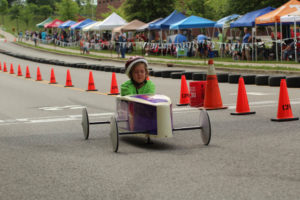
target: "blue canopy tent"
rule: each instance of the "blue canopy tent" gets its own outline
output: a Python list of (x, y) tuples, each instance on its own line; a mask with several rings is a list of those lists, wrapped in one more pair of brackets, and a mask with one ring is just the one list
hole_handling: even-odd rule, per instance
[(174, 10), (170, 15), (165, 18), (154, 23), (149, 24), (149, 28), (150, 30), (157, 29), (169, 29), (170, 25), (171, 25), (177, 22), (182, 20), (182, 19), (186, 18), (185, 15), (184, 15), (176, 10)]
[(197, 28), (201, 28), (214, 27), (215, 23), (215, 22), (201, 17), (195, 16), (191, 16), (171, 25), (170, 28), (171, 29), (186, 29)]
[[(252, 27), (256, 26), (255, 23), (255, 19), (260, 16), (268, 13), (276, 9), (271, 7), (267, 7), (259, 10), (258, 10), (247, 13), (243, 16), (234, 22), (230, 24), (230, 28), (241, 27)], [(257, 50), (255, 46), (255, 55), (257, 61)], [(252, 60), (254, 60), (254, 51), (252, 51)], [(253, 32), (253, 36), (257, 37), (255, 36), (256, 32)], [(254, 41), (252, 39), (252, 47), (254, 43), (253, 43)], [(253, 30), (255, 30), (254, 28)]]
[(276, 9), (271, 7), (268, 7), (258, 10), (247, 13), (240, 18), (234, 22), (230, 24), (230, 28), (241, 27), (254, 27), (255, 25), (255, 19), (260, 16), (270, 12)]
[(226, 23), (227, 23), (240, 17), (241, 16), (237, 14), (233, 14), (229, 16), (227, 16), (217, 21), (214, 27), (217, 28), (224, 28), (225, 25), (226, 27)]
[(75, 21), (69, 20), (65, 22), (58, 27), (58, 28), (65, 29), (63, 28), (68, 28), (72, 25), (76, 23)]
[(95, 21), (90, 19), (85, 19), (87, 20), (82, 21), (74, 26), (75, 25), (71, 26), (72, 31), (73, 30), (80, 30), (83, 26), (88, 24), (92, 22), (96, 22)]

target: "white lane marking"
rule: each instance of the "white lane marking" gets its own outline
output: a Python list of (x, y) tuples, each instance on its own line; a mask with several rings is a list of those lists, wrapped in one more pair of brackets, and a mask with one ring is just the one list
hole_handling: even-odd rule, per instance
[(32, 120), (27, 123), (44, 123), (55, 122), (70, 121), (78, 120), (80, 119), (72, 118), (55, 118), (53, 119), (49, 119), (33, 120)]
[(77, 109), (81, 109), (85, 107), (86, 106), (76, 105), (69, 105), (65, 106), (60, 106), (46, 107), (42, 107), (37, 109), (48, 111), (56, 111), (70, 109), (72, 110)]
[[(22, 124), (27, 124), (46, 123), (56, 122), (71, 121), (79, 121), (82, 119), (82, 115), (66, 115), (62, 116), (54, 116), (44, 117), (28, 118), (16, 119), (0, 120), (0, 126), (3, 125)], [(106, 118), (106, 119), (115, 114), (110, 112), (108, 113), (93, 113), (89, 114), (89, 118), (94, 120), (97, 119), (102, 118)]]
[[(247, 92), (247, 95), (260, 96), (275, 95), (275, 93), (270, 93), (256, 92)], [(238, 94), (236, 93), (230, 93), (230, 95), (235, 96)]]
[[(12, 119), (4, 120), (0, 120), (0, 126), (4, 125), (25, 124), (47, 123), (57, 122), (70, 121), (80, 121), (82, 117), (82, 115), (66, 115), (62, 116), (52, 116), (44, 117), (28, 118)], [(278, 101), (261, 101), (257, 102), (250, 102), (249, 104), (251, 108), (268, 107), (277, 107), (278, 103)], [(94, 120), (98, 118), (106, 118), (106, 119), (115, 114), (116, 113), (110, 112), (106, 113), (90, 113), (88, 114), (90, 119)], [(187, 107), (183, 108), (179, 107), (177, 107), (173, 109), (173, 113), (186, 113), (187, 111), (192, 112), (199, 112), (199, 108)], [(291, 102), (292, 106), (300, 104), (300, 98), (295, 98), (297, 99), (290, 99), (290, 104)], [(227, 109), (231, 110), (236, 108), (235, 104), (223, 104), (229, 108)]]

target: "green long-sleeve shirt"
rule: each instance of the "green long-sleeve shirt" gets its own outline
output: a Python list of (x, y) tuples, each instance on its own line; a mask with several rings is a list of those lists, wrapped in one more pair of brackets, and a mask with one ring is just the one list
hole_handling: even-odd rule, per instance
[(121, 85), (121, 96), (137, 94), (154, 94), (155, 92), (155, 86), (152, 81), (148, 80), (141, 88), (137, 89), (131, 80), (129, 80), (125, 82)]

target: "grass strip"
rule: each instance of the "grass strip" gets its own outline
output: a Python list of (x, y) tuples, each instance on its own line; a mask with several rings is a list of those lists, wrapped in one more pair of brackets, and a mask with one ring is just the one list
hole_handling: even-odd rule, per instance
[[(247, 69), (251, 70), (252, 69), (263, 70), (290, 71), (300, 71), (300, 69), (291, 67), (287, 67), (273, 66), (275, 67), (261, 65), (257, 66), (253, 65), (235, 65), (219, 64), (215, 63), (214, 65), (218, 67), (228, 68), (243, 69)], [(38, 46), (36, 46), (23, 42), (17, 42), (20, 44), (34, 48), (44, 50), (51, 52), (64, 54), (68, 55), (72, 55), (100, 59), (100, 58), (107, 59), (113, 59), (109, 56), (105, 56), (88, 54), (83, 55), (79, 53), (68, 52), (60, 50), (51, 49)], [(206, 66), (206, 64), (186, 62), (182, 61), (176, 61), (163, 60), (166, 59), (164, 55), (164, 58), (159, 58), (162, 60), (151, 60), (147, 61), (150, 63), (169, 64), (183, 65), (194, 66), (200, 66), (198, 65)], [(121, 60), (119, 61), (126, 60), (127, 59), (119, 58), (113, 58), (115, 60)], [(203, 60), (198, 60), (200, 61), (198, 62), (205, 61), (204, 58)], [(169, 57), (173, 59), (175, 58), (173, 57)], [(217, 58), (213, 60), (217, 61)], [(180, 59), (183, 60), (188, 60), (186, 59)], [(158, 57), (154, 57), (152, 58), (156, 58)]]

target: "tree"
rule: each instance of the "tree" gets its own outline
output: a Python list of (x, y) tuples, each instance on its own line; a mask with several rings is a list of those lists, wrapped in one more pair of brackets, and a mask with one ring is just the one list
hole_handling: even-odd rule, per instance
[(265, 1), (257, 0), (251, 0), (253, 1), (245, 0), (239, 0), (238, 4), (237, 1), (233, 0), (227, 0), (228, 2), (228, 9), (226, 14), (234, 14), (232, 13), (243, 14), (270, 6), (276, 8), (280, 6), (289, 1), (290, 0), (263, 0)]
[(56, 6), (58, 10), (57, 11), (57, 12), (60, 16), (62, 20), (75, 20), (79, 10), (78, 4), (72, 0), (62, 0), (61, 3), (57, 3)]
[(35, 17), (34, 13), (38, 13), (39, 9), (37, 5), (35, 4), (29, 3), (31, 4), (27, 4), (21, 11), (22, 18), (21, 18), (24, 22), (27, 28), (28, 28), (28, 27), (30, 23)]
[(19, 20), (21, 16), (21, 12), (24, 6), (22, 1), (20, 0), (16, 0), (18, 1), (13, 2), (12, 6), (9, 10), (10, 17), (12, 20), (16, 20), (17, 26), (17, 32), (19, 32)]
[(46, 6), (46, 5), (51, 7), (53, 11), (55, 8), (55, 4), (61, 2), (61, 0), (27, 0), (25, 1), (29, 4), (31, 4), (31, 3), (36, 5), (40, 7), (41, 6)]
[(15, 0), (7, 0), (8, 2), (9, 7), (11, 7), (11, 6)]
[(0, 0), (0, 12), (2, 16), (2, 24), (4, 24), (4, 16), (7, 12), (8, 8), (8, 4), (7, 0)]
[(122, 6), (118, 8), (116, 8), (110, 5), (108, 5), (108, 9), (111, 11), (104, 13), (102, 13), (101, 16), (103, 19), (107, 18), (107, 17), (113, 13), (113, 12), (117, 14), (123, 18), (125, 19), (125, 16), (124, 11), (122, 7)]
[(125, 16), (126, 20), (131, 21), (135, 19), (138, 19), (142, 21), (147, 22), (151, 21), (159, 17), (165, 17), (171, 13), (174, 9), (174, 0), (163, 0), (165, 1), (157, 0), (127, 0), (122, 4), (122, 8), (124, 11)]
[[(208, 0), (177, 0), (175, 4), (175, 8), (179, 11), (187, 15), (188, 16), (193, 15), (200, 16), (206, 18), (211, 18), (215, 15), (214, 14), (212, 7), (210, 5)], [(212, 0), (214, 1), (216, 0)]]
[(211, 14), (212, 14), (210, 19), (215, 20), (219, 20), (219, 19), (224, 17), (228, 15), (239, 13), (238, 11), (233, 12), (229, 13), (228, 12), (229, 9), (228, 0), (207, 0), (206, 3), (206, 4), (210, 6), (211, 10)]
[(39, 15), (44, 19), (48, 17), (52, 14), (53, 14), (53, 9), (48, 5), (42, 5), (38, 10)]
[(96, 7), (97, 6), (93, 5), (93, 0), (82, 0), (80, 1), (79, 2), (80, 11), (80, 15), (88, 17), (92, 19), (93, 19), (96, 12)]

